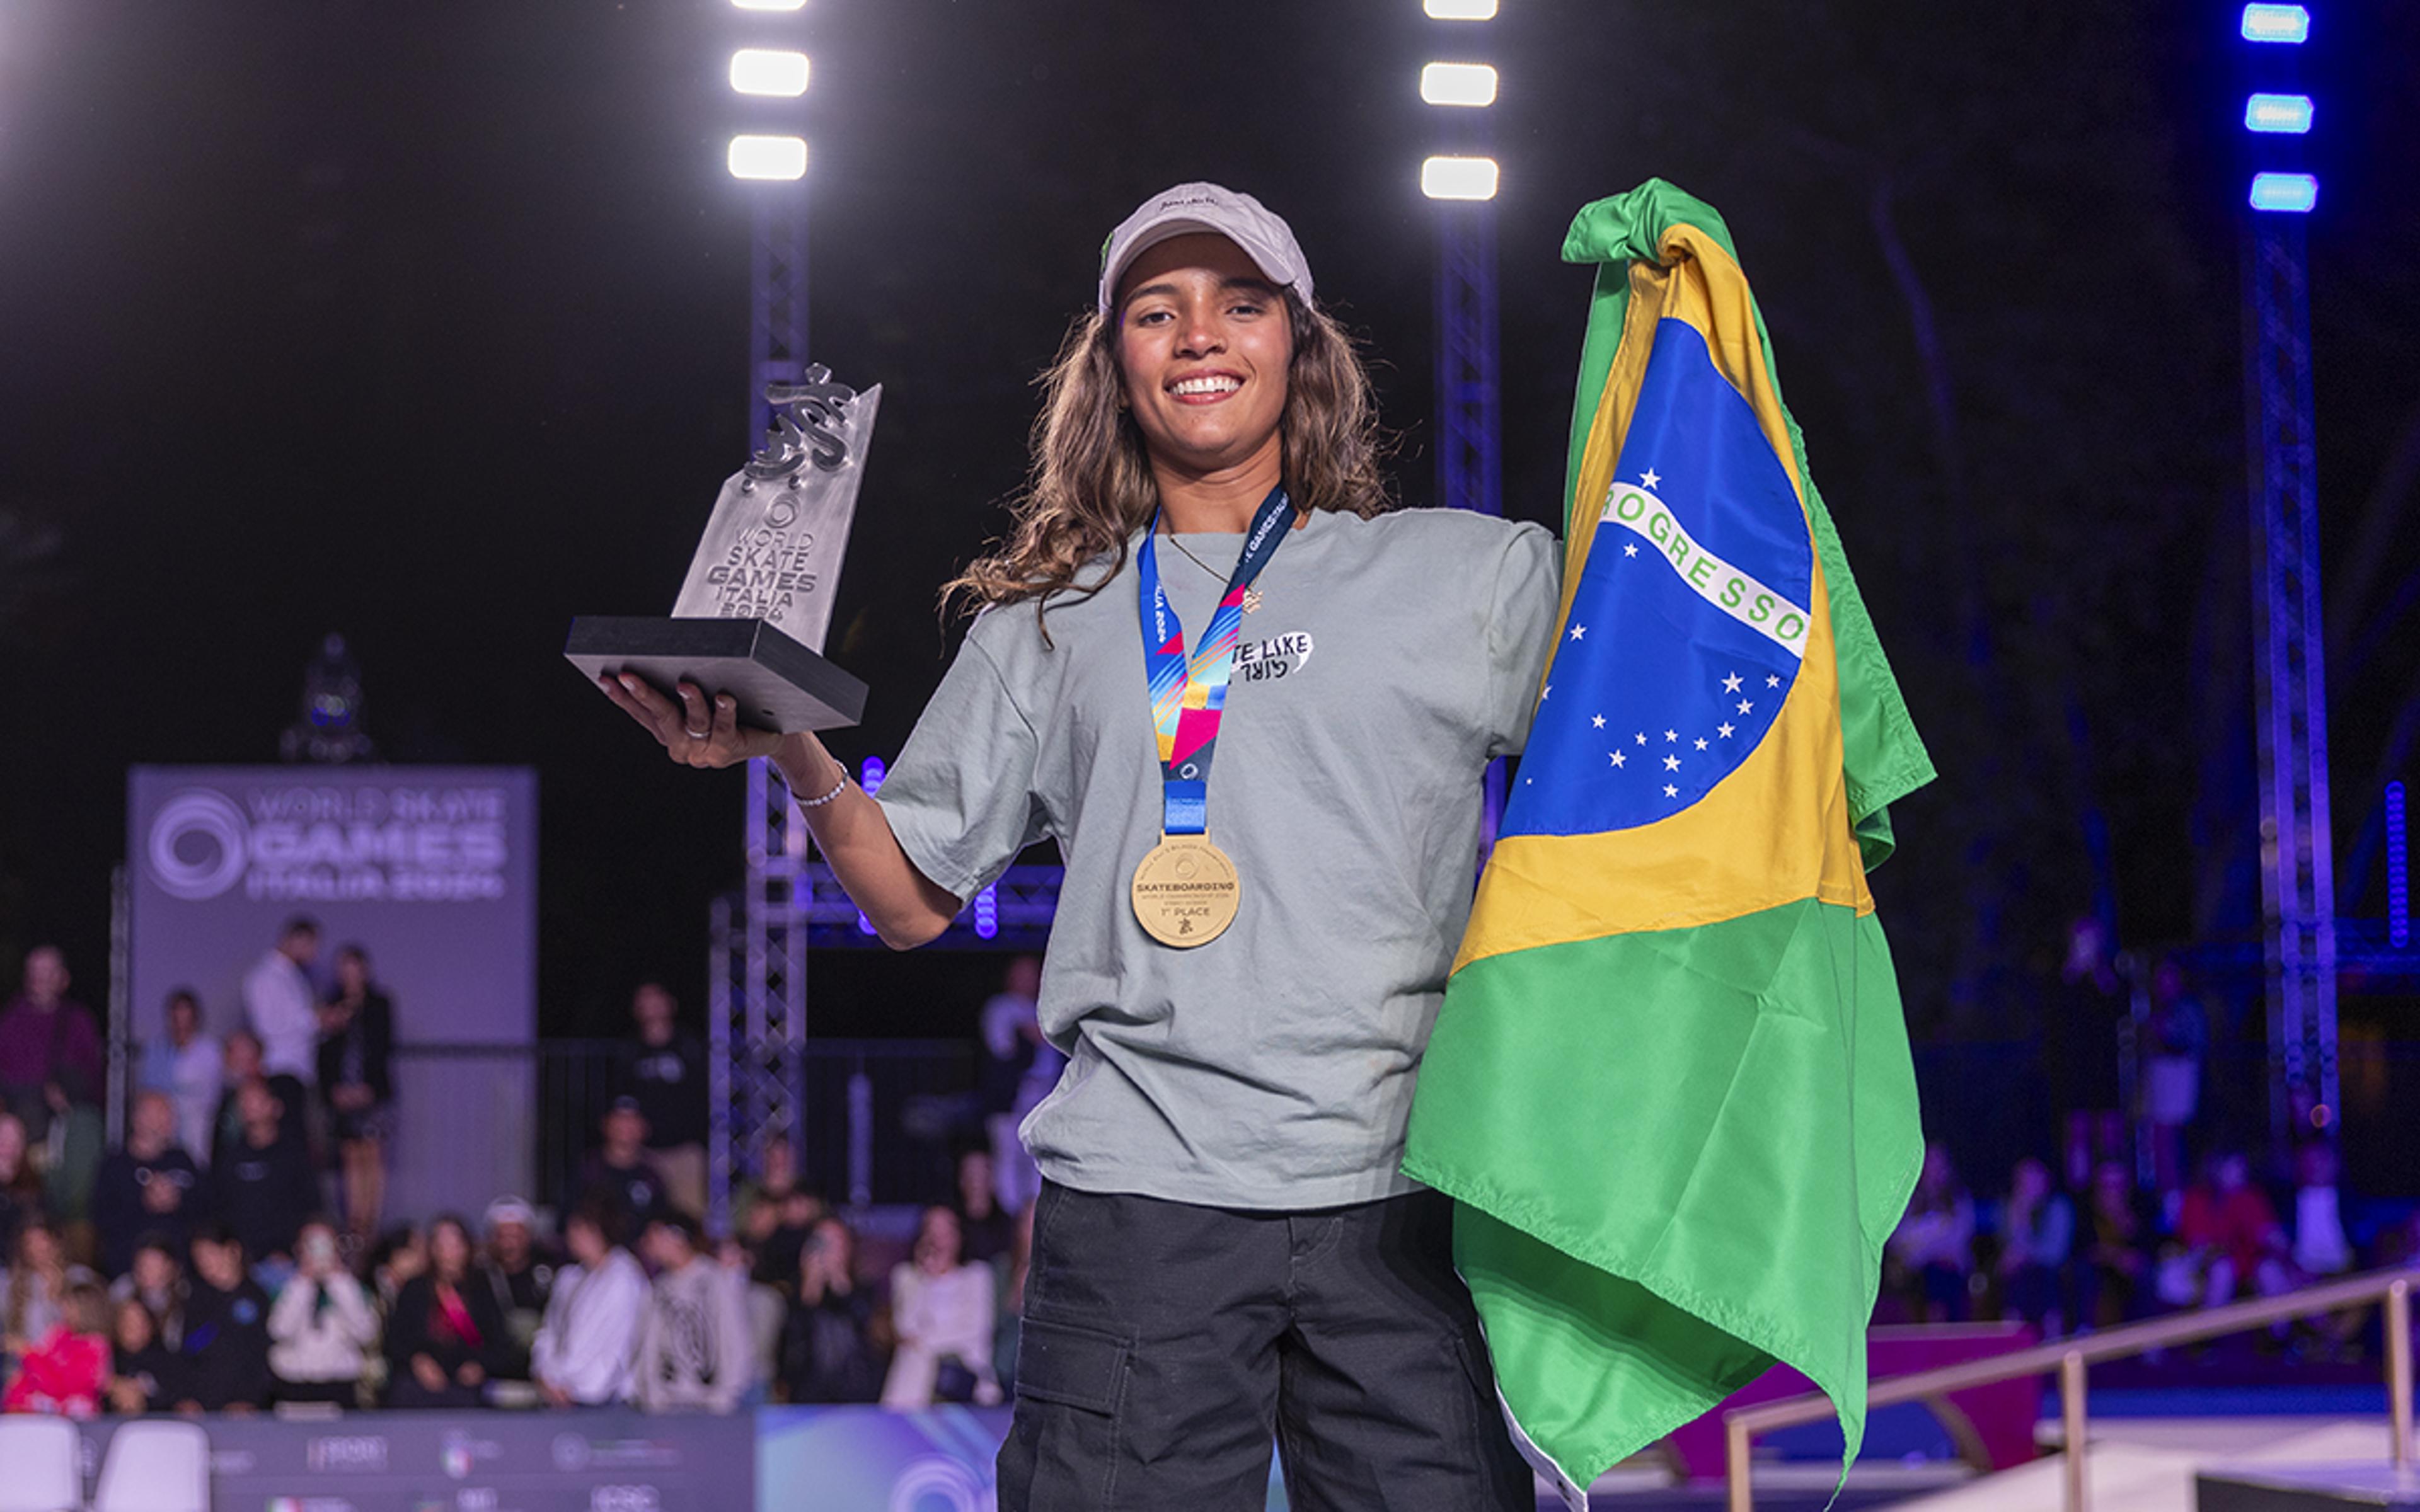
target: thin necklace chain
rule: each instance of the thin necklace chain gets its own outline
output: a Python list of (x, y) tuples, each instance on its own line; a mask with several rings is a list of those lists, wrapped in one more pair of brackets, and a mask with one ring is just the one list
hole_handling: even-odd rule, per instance
[(1173, 532), (1164, 532), (1164, 538), (1189, 561), (1223, 585), (1229, 581), (1229, 576), (1210, 567), (1183, 545)]

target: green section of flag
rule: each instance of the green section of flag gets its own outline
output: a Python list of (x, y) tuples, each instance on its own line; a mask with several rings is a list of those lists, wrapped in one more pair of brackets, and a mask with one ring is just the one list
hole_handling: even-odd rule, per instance
[(1865, 1329), (1874, 1300), (1881, 1247), (1904, 1207), (1922, 1151), (1916, 1090), (1890, 955), (1875, 918), (1811, 900), (1704, 927), (1609, 936), (1487, 957), (1460, 971), (1424, 1061), (1405, 1171), (1459, 1200), (1456, 1259), (1482, 1312), (1500, 1392), (1523, 1431), (1582, 1487), (1607, 1466), (1710, 1410), (1777, 1358), (1805, 1372), (1838, 1405), (1853, 1458), (1864, 1427)]

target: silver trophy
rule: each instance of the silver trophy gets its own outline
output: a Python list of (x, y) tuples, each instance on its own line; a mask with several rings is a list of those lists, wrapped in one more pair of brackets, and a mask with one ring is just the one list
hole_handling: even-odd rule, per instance
[(739, 722), (783, 733), (851, 726), (861, 717), (867, 686), (821, 656), (880, 393), (878, 385), (861, 393), (831, 380), (828, 368), (811, 364), (799, 383), (768, 385), (766, 397), (778, 410), (765, 447), (723, 484), (670, 617), (587, 616), (573, 620), (566, 657), (591, 679), (630, 671), (670, 694), (681, 680), (736, 699)]

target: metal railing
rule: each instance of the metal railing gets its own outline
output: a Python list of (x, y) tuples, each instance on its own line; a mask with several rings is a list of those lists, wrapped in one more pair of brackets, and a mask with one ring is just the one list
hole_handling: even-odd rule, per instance
[[(1867, 1397), (1868, 1410), (1910, 1401), (1931, 1401), (1954, 1392), (2055, 1370), (2059, 1378), (2062, 1408), (2065, 1512), (2088, 1512), (2086, 1475), (2086, 1367), (2093, 1363), (2142, 1353), (2153, 1349), (2242, 1332), (2277, 1321), (2385, 1300), (2386, 1378), (2391, 1419), (2390, 1462), (2399, 1471), (2410, 1466), (2413, 1426), (2413, 1394), (2411, 1295), (2420, 1266), (2365, 1273), (2276, 1296), (2164, 1318), (1991, 1358), (1870, 1382)], [(1819, 1392), (1724, 1413), (1729, 1512), (1753, 1512), (1749, 1441), (1761, 1432), (1822, 1421), (1834, 1415), (1834, 1406)]]

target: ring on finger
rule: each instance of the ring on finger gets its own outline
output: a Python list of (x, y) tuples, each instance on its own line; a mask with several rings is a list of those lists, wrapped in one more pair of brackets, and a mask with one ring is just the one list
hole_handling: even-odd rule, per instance
[(684, 733), (691, 740), (705, 741), (710, 738), (711, 731), (693, 731), (685, 729)]

